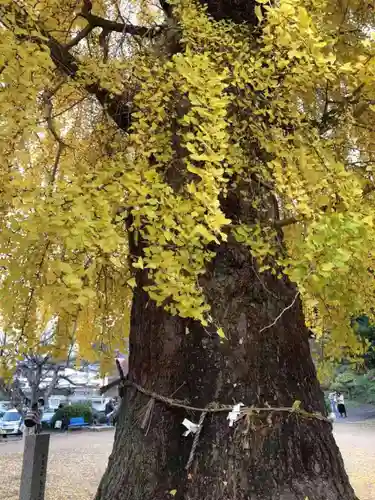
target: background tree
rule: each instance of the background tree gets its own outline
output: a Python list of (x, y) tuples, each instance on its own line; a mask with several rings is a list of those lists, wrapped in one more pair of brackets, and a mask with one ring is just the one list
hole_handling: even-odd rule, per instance
[[(46, 356), (26, 356), (24, 360), (19, 362), (13, 375), (11, 380), (6, 379), (1, 381), (0, 387), (3, 392), (9, 399), (13, 406), (22, 411), (27, 403), (28, 408), (41, 397), (47, 402), (54, 390), (59, 384), (59, 380), (66, 380), (75, 385), (70, 378), (65, 375), (64, 370), (69, 365), (61, 362), (54, 362), (47, 354)], [(26, 383), (21, 380), (26, 378)]]
[(366, 315), (362, 315), (352, 321), (352, 325), (355, 331), (360, 337), (362, 339), (363, 347), (363, 357), (365, 362), (366, 368), (371, 369), (375, 369), (375, 326), (370, 322), (370, 318)]
[(26, 402), (29, 407), (41, 397), (47, 401), (61, 380), (65, 380), (74, 385), (73, 381), (65, 374), (65, 369), (73, 366), (76, 357), (74, 335), (74, 331), (70, 339), (70, 346), (66, 354), (64, 349), (64, 358), (61, 358), (58, 345), (58, 323), (54, 321), (49, 324), (39, 337), (34, 337), (34, 345), (30, 345), (28, 349), (23, 352), (18, 349), (14, 342), (18, 339), (19, 332), (9, 332), (1, 336), (2, 349), (1, 366), (3, 376), (0, 380), (0, 387), (2, 391), (9, 399), (13, 406), (23, 412)]
[[(310, 342), (312, 356), (317, 367), (318, 378), (322, 387), (327, 391), (334, 390), (341, 391), (348, 397), (362, 403), (375, 403), (375, 386), (374, 382), (375, 376), (374, 352), (375, 340), (375, 330), (371, 324), (369, 317), (364, 314), (350, 321), (350, 323), (355, 333), (362, 348), (355, 356), (344, 345), (340, 352), (336, 348), (334, 357), (331, 350), (332, 342), (328, 331), (318, 337), (318, 340), (314, 335)], [(328, 344), (328, 356), (326, 350)]]
[[(308, 500), (354, 499), (329, 423), (320, 416), (325, 407), (309, 351), (307, 322), (316, 332), (330, 331), (328, 346), (333, 353), (344, 346), (355, 355), (361, 348), (348, 320), (374, 303), (373, 159), (374, 45), (371, 35), (375, 20), (372, 3), (365, 1), (282, 0), (272, 3), (243, 0), (161, 0), (159, 4), (141, 0), (129, 3), (113, 1), (1, 0), (1, 134), (0, 138), (1, 224), (0, 252), (2, 269), (1, 296), (3, 323), (19, 332), (18, 345), (27, 349), (41, 316), (59, 317), (62, 349), (75, 323), (81, 357), (91, 354), (93, 345), (103, 346), (106, 353), (121, 348), (130, 324), (129, 380), (135, 385), (127, 390), (111, 458), (96, 499), (164, 499), (169, 495), (185, 500), (234, 498)], [(181, 423), (187, 412), (164, 399), (169, 395), (208, 411), (192, 452), (192, 437), (182, 437)], [(212, 410), (239, 402), (246, 404), (235, 427), (229, 427), (226, 412)], [(190, 418), (197, 422), (206, 412), (193, 411)], [(162, 395), (162, 400), (144, 395), (144, 390)]]

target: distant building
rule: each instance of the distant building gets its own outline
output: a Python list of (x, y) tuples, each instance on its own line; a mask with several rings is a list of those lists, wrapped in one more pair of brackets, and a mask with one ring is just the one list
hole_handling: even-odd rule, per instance
[[(60, 378), (50, 397), (46, 402), (46, 406), (54, 409), (58, 407), (60, 403), (90, 401), (94, 398), (102, 399), (100, 395), (100, 387), (106, 383), (104, 379), (100, 377), (98, 368), (94, 365), (90, 365), (83, 370), (76, 370), (71, 368), (67, 368), (59, 374), (64, 378)], [(43, 396), (43, 389), (51, 383), (52, 379), (52, 374), (47, 374), (43, 382), (40, 387), (41, 390), (38, 397)], [(24, 393), (27, 397), (31, 397), (31, 391), (28, 385), (26, 378), (20, 377)]]

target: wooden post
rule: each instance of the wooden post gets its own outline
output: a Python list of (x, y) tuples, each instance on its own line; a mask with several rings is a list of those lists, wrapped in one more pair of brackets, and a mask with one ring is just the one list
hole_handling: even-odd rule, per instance
[(24, 453), (21, 480), (20, 493), (19, 500), (44, 500), (47, 469), (50, 434), (39, 434), (37, 435), (30, 435), (25, 437)]

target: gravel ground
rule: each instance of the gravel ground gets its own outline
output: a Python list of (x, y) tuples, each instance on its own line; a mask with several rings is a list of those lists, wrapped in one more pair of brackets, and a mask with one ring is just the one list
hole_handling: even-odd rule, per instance
[(359, 500), (375, 500), (375, 421), (367, 421), (362, 423), (342, 423), (334, 426), (334, 431), (336, 440), (341, 450), (345, 464), (346, 469)]
[[(67, 435), (52, 435), (51, 440), (48, 467), (48, 474), (46, 494), (45, 500), (92, 500), (101, 477), (104, 471), (113, 441), (113, 432), (108, 431), (99, 433), (78, 432)], [(343, 423), (335, 426), (335, 436), (343, 455), (346, 467), (352, 483), (360, 500), (375, 500), (375, 422), (362, 423)], [(0, 500), (18, 500), (23, 444), (22, 440), (10, 440), (6, 442), (0, 441)]]
[[(50, 443), (45, 500), (92, 500), (105, 469), (108, 457), (111, 451), (114, 435), (113, 431), (97, 432), (81, 432), (77, 431), (67, 435), (52, 435)], [(23, 440), (19, 439), (15, 440), (11, 439), (5, 443), (0, 441), (0, 500), (19, 500), (19, 487), (22, 463)]]

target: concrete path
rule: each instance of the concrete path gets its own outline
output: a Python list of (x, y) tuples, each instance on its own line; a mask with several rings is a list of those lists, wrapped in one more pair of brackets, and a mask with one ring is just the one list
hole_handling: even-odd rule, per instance
[(343, 418), (337, 417), (335, 422), (336, 424), (360, 423), (358, 422), (366, 421), (371, 419), (375, 419), (375, 407), (372, 405), (354, 405), (354, 406), (349, 403), (347, 406), (347, 418)]
[(334, 435), (343, 457), (346, 469), (353, 487), (359, 500), (375, 500), (375, 420), (363, 420), (360, 422), (350, 422), (349, 418), (340, 424), (334, 424)]

